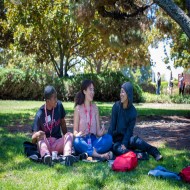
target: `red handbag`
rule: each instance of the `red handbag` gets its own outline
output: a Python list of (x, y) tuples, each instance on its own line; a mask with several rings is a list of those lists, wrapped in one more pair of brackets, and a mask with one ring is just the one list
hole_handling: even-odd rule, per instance
[(179, 174), (182, 179), (183, 180), (188, 183), (190, 183), (190, 166), (187, 167), (181, 170), (181, 172)]
[(135, 153), (131, 151), (128, 151), (130, 152), (124, 154), (117, 157), (116, 158), (113, 163), (112, 168), (112, 170), (116, 171), (120, 171), (123, 172), (132, 170), (137, 167), (138, 163), (138, 161), (137, 157)]

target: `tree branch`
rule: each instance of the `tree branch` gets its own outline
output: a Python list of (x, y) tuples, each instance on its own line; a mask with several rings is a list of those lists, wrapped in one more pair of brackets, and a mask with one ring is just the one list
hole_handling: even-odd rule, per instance
[(50, 57), (51, 60), (56, 71), (59, 77), (60, 73), (58, 67), (58, 65), (54, 58), (54, 57), (51, 51), (50, 45), (47, 43), (49, 53)]
[[(68, 66), (68, 70), (78, 63), (80, 63), (82, 59), (81, 57), (81, 60), (77, 61), (74, 63)], [(70, 61), (69, 62), (70, 64)]]
[(98, 12), (101, 16), (106, 17), (114, 18), (116, 20), (123, 20), (127, 18), (134, 17), (140, 14), (141, 14), (153, 4), (152, 2), (152, 4), (140, 7), (137, 7), (135, 12), (134, 10), (134, 12), (130, 14), (124, 13), (117, 11), (108, 12), (105, 8), (104, 6), (98, 7)]
[(154, 4), (155, 3), (159, 6), (174, 20), (179, 24), (182, 29), (190, 39), (190, 18), (185, 14), (183, 10), (174, 3), (173, 0), (154, 0)]

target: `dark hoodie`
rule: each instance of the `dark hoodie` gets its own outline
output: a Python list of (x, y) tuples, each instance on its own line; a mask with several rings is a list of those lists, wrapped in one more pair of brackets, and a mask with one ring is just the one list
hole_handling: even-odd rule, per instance
[(136, 109), (133, 105), (133, 87), (131, 83), (130, 82), (126, 82), (120, 87), (124, 89), (127, 94), (128, 98), (128, 107), (124, 109), (122, 104), (121, 101), (118, 101), (113, 105), (112, 110), (111, 120), (110, 127), (108, 131), (108, 133), (112, 135), (113, 139), (117, 137), (118, 136), (122, 139), (118, 140), (120, 141), (126, 146), (124, 147), (128, 147), (129, 141), (131, 136), (133, 136), (133, 131), (136, 121), (137, 113)]

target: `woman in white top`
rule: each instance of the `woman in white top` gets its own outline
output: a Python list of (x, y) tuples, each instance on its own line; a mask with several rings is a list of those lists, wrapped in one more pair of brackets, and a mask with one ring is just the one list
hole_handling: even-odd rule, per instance
[(74, 147), (76, 152), (80, 154), (81, 153), (87, 153), (89, 157), (94, 157), (102, 159), (111, 159), (112, 157), (112, 152), (108, 151), (111, 149), (112, 145), (112, 139), (111, 135), (107, 134), (105, 134), (105, 130), (104, 126), (100, 127), (99, 114), (98, 108), (97, 108), (96, 104), (92, 103), (94, 96), (94, 85), (93, 81), (89, 80), (84, 80), (81, 86), (81, 90), (76, 94), (75, 101), (74, 122)]

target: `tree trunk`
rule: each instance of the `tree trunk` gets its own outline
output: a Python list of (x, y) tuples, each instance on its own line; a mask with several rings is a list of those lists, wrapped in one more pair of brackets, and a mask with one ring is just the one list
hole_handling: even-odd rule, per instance
[(92, 75), (93, 73), (93, 67), (91, 62), (89, 62), (91, 73)]
[(63, 66), (64, 58), (65, 54), (64, 56), (64, 51), (62, 47), (63, 42), (62, 44), (59, 38), (57, 38), (58, 45), (59, 51), (60, 60), (59, 73), (59, 78), (63, 77)]
[(99, 60), (96, 65), (96, 70), (97, 74), (100, 74), (101, 70), (101, 66), (102, 66), (101, 62), (103, 61)]
[(59, 78), (63, 77), (63, 60), (60, 60), (59, 74)]
[(65, 66), (64, 71), (64, 76), (67, 77), (68, 77), (68, 70), (69, 64), (69, 60), (66, 56)]
[(159, 6), (174, 20), (179, 24), (182, 29), (186, 34), (190, 39), (190, 18), (185, 14), (183, 10), (178, 7), (173, 1), (174, 0), (154, 0), (154, 4), (155, 3)]
[(0, 18), (5, 19), (6, 19), (5, 13), (4, 10), (4, 0), (0, 0)]

